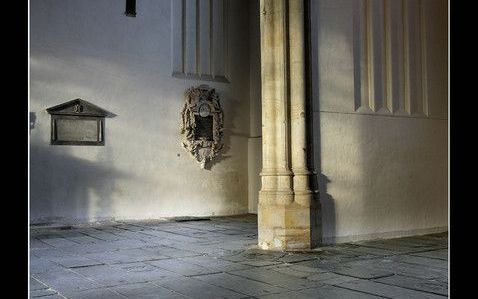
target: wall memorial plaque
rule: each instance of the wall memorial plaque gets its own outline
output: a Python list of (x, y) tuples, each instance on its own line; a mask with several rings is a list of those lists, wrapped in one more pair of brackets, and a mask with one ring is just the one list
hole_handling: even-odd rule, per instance
[(51, 145), (90, 145), (101, 146), (105, 144), (105, 117), (111, 117), (115, 115), (82, 99), (77, 99), (52, 107), (46, 110), (51, 116)]
[(207, 163), (217, 157), (223, 147), (223, 112), (219, 102), (219, 98), (214, 89), (209, 88), (206, 84), (186, 90), (185, 95), (185, 103), (182, 112), (182, 120), (181, 133), (185, 135), (185, 139), (182, 144), (185, 149), (190, 153), (201, 166), (201, 168), (205, 168)]

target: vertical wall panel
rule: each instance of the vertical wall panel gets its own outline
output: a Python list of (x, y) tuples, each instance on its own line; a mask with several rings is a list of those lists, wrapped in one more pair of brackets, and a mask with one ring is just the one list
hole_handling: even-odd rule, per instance
[(408, 37), (408, 43), (405, 49), (408, 53), (408, 77), (407, 75), (410, 97), (410, 115), (423, 115), (422, 73), (421, 44), (422, 40), (420, 35), (421, 31), (420, 25), (421, 25), (419, 12), (420, 4), (420, 0), (403, 0), (407, 2), (407, 10), (406, 12), (408, 16), (408, 27), (406, 28)]
[(368, 52), (368, 44), (367, 24), (368, 0), (362, 1), (354, 1), (353, 11), (354, 9), (354, 40), (353, 44), (354, 54), (354, 77), (355, 84), (354, 88), (355, 96), (354, 100), (355, 104), (355, 111), (360, 111), (369, 110), (368, 100), (369, 98), (369, 73), (368, 69), (369, 65), (368, 61), (369, 57)]
[(429, 52), (427, 48), (429, 30), (426, 17), (428, 7), (437, 3), (427, 3), (423, 0), (363, 0), (354, 2), (355, 17), (354, 28), (355, 41), (354, 46), (355, 67), (361, 68), (354, 71), (356, 87), (355, 111), (362, 113), (390, 114), (423, 117), (429, 116), (429, 87), (428, 68)]
[(224, 82), (228, 82), (227, 75), (227, 0), (172, 0), (172, 32), (172, 64), (173, 76), (181, 78), (186, 78), (200, 80), (211, 80)]
[(212, 27), (213, 35), (213, 71), (212, 73), (213, 77), (218, 76), (224, 75), (224, 55), (225, 49), (224, 45), (225, 41), (225, 33), (224, 28), (225, 24), (224, 11), (224, 1), (218, 0), (213, 0), (213, 29)]
[(403, 17), (403, 5), (402, 1), (390, 1), (389, 8), (390, 13), (389, 28), (390, 52), (390, 63), (389, 72), (390, 76), (389, 81), (391, 93), (391, 104), (393, 113), (404, 115), (406, 113), (404, 97), (405, 95), (403, 87), (404, 85), (404, 52), (403, 41), (404, 37), (403, 30), (404, 26)]
[(172, 47), (171, 51), (173, 55), (172, 56), (172, 66), (173, 74), (178, 73), (184, 73), (184, 62), (183, 58), (184, 48), (183, 41), (184, 43), (183, 32), (183, 18), (184, 20), (183, 11), (183, 7), (185, 0), (171, 0), (171, 11), (172, 9), (171, 18), (171, 22), (172, 34), (171, 32)]
[(447, 100), (448, 96), (448, 66), (447, 62), (448, 58), (447, 39), (448, 39), (447, 6), (447, 1), (427, 0), (422, 0), (423, 4), (422, 15), (426, 30), (426, 46), (424, 50), (426, 59), (425, 67), (426, 71), (427, 84), (425, 87), (428, 100), (428, 112), (430, 117), (447, 118), (448, 104)]
[(186, 0), (185, 15), (185, 41), (185, 74), (197, 74), (197, 39), (197, 13), (196, 8), (197, 0)]
[(422, 104), (423, 114), (427, 116), (429, 115), (428, 98), (427, 85), (428, 87), (427, 63), (426, 48), (427, 50), (427, 30), (426, 21), (424, 17), (425, 9), (425, 4), (423, 0), (419, 0), (419, 18), (420, 26), (419, 24), (420, 32), (420, 47), (421, 69), (421, 73), (422, 81), (421, 79), (422, 87), (421, 85), (422, 100)]
[(391, 0), (383, 0), (383, 9), (384, 37), (384, 60), (384, 90), (384, 111), (393, 112), (392, 93), (393, 82), (392, 79), (392, 70), (393, 66), (392, 59), (392, 42), (391, 38), (392, 32), (391, 21)]
[(369, 47), (368, 45), (370, 66), (369, 87), (370, 92), (369, 95), (369, 100), (371, 109), (376, 112), (384, 109), (385, 93), (385, 71), (386, 67), (384, 51), (385, 47), (384, 38), (385, 33), (383, 8), (384, 2), (383, 0), (369, 0), (369, 5), (367, 5), (368, 10), (367, 14), (368, 18), (367, 23), (368, 27), (367, 30)]
[(200, 6), (199, 17), (200, 15), (199, 28), (200, 37), (199, 44), (199, 59), (200, 63), (199, 70), (199, 75), (211, 73), (210, 62), (210, 52), (211, 40), (210, 36), (211, 22), (211, 0), (199, 0)]

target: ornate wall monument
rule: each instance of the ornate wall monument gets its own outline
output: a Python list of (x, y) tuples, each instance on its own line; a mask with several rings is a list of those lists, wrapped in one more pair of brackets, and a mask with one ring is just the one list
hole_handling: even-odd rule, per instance
[(309, 177), (313, 174), (308, 168), (306, 132), (306, 92), (304, 14), (304, 0), (260, 0), (261, 67), (262, 85), (262, 136), (263, 166), (261, 174), (262, 187), (259, 193), (258, 214), (258, 244), (262, 249), (277, 250), (286, 250), (309, 249), (318, 245), (318, 206), (317, 193), (310, 190)]
[(219, 102), (219, 98), (214, 89), (210, 88), (206, 85), (202, 85), (187, 89), (185, 93), (185, 103), (182, 112), (182, 119), (181, 134), (184, 134), (185, 139), (182, 144), (185, 149), (190, 153), (201, 166), (201, 168), (206, 168), (206, 164), (218, 156), (223, 146), (223, 112)]

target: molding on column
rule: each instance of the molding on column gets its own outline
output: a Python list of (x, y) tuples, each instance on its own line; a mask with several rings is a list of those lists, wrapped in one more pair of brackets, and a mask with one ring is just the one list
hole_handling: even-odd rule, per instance
[(294, 174), (291, 170), (283, 169), (282, 168), (278, 169), (271, 168), (265, 169), (263, 168), (259, 175), (262, 176), (293, 176)]

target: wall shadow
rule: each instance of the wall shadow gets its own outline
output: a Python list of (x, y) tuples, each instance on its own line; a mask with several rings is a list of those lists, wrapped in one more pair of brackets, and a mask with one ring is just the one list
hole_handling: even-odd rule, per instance
[(30, 130), (34, 129), (36, 124), (37, 116), (36, 118), (36, 113), (34, 112), (30, 112), (29, 115), (29, 124)]
[[(113, 167), (111, 148), (104, 146), (94, 161), (75, 157), (71, 153), (70, 146), (59, 146), (30, 144), (30, 224), (49, 224), (53, 223), (68, 224), (106, 220), (114, 207), (114, 198), (116, 187), (122, 179), (132, 179), (131, 176), (117, 170)], [(58, 149), (53, 147), (63, 147)]]
[[(315, 219), (311, 219), (312, 228), (311, 233), (311, 239), (316, 241), (318, 246), (326, 243), (324, 236), (326, 233), (335, 237), (336, 218), (335, 220), (335, 205), (333, 197), (327, 193), (327, 186), (331, 181), (322, 173), (321, 160), (322, 162), (321, 147), (320, 108), (319, 77), (318, 67), (319, 63), (317, 38), (319, 33), (318, 26), (317, 1), (307, 0), (304, 1), (305, 17), (305, 33), (306, 41), (305, 45), (306, 61), (305, 65), (306, 77), (307, 106), (306, 108), (307, 126), (308, 154), (308, 169), (314, 173), (310, 177), (309, 183), (311, 190), (315, 193), (314, 200), (319, 215), (311, 214)], [(323, 220), (325, 215), (327, 215), (325, 226)], [(314, 20), (311, 16), (315, 16)]]

